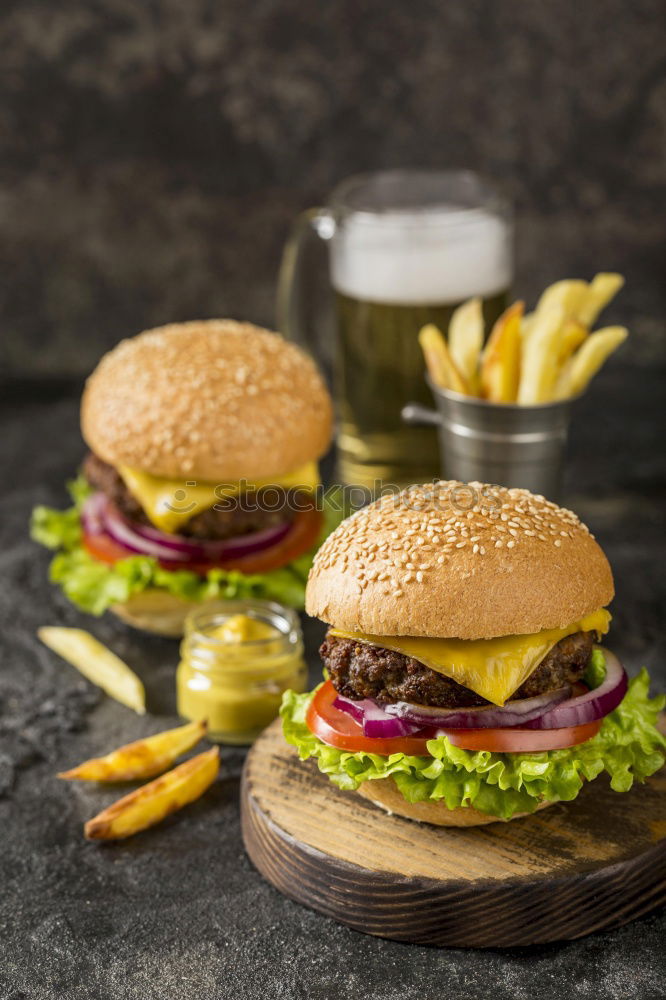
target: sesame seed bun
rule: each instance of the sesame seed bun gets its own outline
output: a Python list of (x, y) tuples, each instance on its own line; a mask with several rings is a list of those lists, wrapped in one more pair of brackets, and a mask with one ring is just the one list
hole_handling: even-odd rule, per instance
[[(362, 783), (357, 790), (360, 795), (391, 814), (418, 821), (445, 827), (469, 827), (509, 821), (493, 816), (470, 807), (457, 808), (452, 810), (447, 807), (444, 801), (429, 801), (409, 803), (405, 799), (391, 777), (382, 779), (369, 780)], [(537, 811), (545, 808), (553, 803), (543, 802), (537, 807)], [(511, 817), (512, 821), (530, 814), (520, 813)]]
[(523, 490), (478, 483), (463, 484), (450, 481), (423, 485), (379, 500), (349, 517), (328, 537), (317, 554), (306, 588), (306, 612), (342, 629), (376, 634), (478, 639), (528, 633), (567, 626), (610, 602), (615, 591), (608, 561), (586, 526), (570, 511)]
[(83, 437), (93, 452), (112, 465), (127, 465), (157, 476), (175, 478), (186, 475), (196, 479), (215, 481), (286, 474), (321, 456), (330, 445), (333, 409), (324, 381), (309, 356), (275, 333), (233, 320), (209, 320), (167, 325), (125, 340), (103, 357), (87, 382), (82, 401), (81, 420)]

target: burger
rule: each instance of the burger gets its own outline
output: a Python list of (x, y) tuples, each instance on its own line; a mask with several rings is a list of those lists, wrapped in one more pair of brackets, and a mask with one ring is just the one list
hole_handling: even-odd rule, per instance
[(130, 623), (161, 633), (179, 634), (185, 614), (195, 604), (208, 599), (259, 596), (302, 608), (306, 578), (315, 550), (327, 530), (326, 514), (318, 500), (320, 482), (317, 461), (331, 444), (332, 406), (325, 384), (310, 357), (275, 333), (230, 319), (171, 324), (127, 339), (105, 355), (86, 383), (81, 406), (81, 430), (90, 450), (71, 489), (76, 506), (64, 512), (39, 506), (33, 514), (32, 536), (57, 551), (49, 575), (80, 608), (98, 615), (109, 607)]
[(666, 742), (654, 725), (665, 698), (649, 700), (646, 670), (629, 681), (619, 660), (603, 645), (611, 620), (607, 607), (615, 592), (608, 560), (589, 531), (572, 512), (526, 491), (473, 483), (439, 482), (382, 498), (345, 520), (327, 539), (316, 556), (306, 589), (306, 611), (330, 625), (320, 650), (326, 681), (310, 694), (286, 693), (281, 710), (285, 737), (303, 759), (314, 758), (322, 772), (343, 790), (355, 790), (390, 813), (443, 826), (470, 826), (523, 816), (560, 800), (574, 800), (585, 783), (607, 771), (613, 789), (622, 793), (663, 766)]

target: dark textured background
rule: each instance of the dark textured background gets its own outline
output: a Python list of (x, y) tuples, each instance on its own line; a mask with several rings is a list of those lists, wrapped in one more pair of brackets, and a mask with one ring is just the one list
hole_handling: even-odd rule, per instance
[(518, 206), (518, 289), (530, 297), (553, 278), (619, 268), (630, 282), (611, 318), (630, 323), (633, 336), (623, 355), (630, 360), (652, 360), (663, 351), (663, 148), (666, 111), (664, 7), (661, 0), (539, 0), (411, 0), (407, 3), (378, 0), (253, 0), (246, 4), (201, 0), (3, 0), (0, 10), (0, 273), (1, 361), (12, 373), (85, 373), (119, 337), (167, 321), (224, 314), (272, 324), (274, 284), (280, 249), (294, 213), (323, 199), (337, 181), (355, 171), (402, 165), (466, 165), (497, 178)]

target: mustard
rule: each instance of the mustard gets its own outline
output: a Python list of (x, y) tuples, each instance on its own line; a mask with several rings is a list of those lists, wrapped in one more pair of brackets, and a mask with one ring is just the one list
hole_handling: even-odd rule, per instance
[(306, 689), (307, 677), (300, 624), (296, 613), (273, 602), (247, 600), (226, 602), (194, 612), (187, 618), (176, 679), (178, 713), (188, 720), (208, 719), (208, 737), (217, 742), (235, 745), (249, 744), (277, 716), (283, 692), (289, 688), (301, 691)]
[(244, 614), (235, 614), (221, 624), (213, 627), (209, 633), (210, 637), (218, 639), (230, 646), (225, 655), (235, 661), (243, 661), (252, 657), (244, 643), (260, 640), (269, 639), (277, 640), (281, 633), (273, 626)]

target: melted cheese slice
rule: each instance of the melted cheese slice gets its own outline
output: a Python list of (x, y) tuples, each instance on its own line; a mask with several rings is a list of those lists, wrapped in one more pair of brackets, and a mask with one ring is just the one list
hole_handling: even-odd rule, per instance
[(296, 487), (314, 491), (320, 483), (317, 462), (311, 462), (288, 474), (261, 479), (253, 478), (246, 482), (219, 483), (181, 479), (170, 479), (152, 476), (139, 470), (125, 466), (119, 466), (118, 471), (130, 492), (141, 505), (152, 524), (164, 532), (177, 533), (178, 529), (191, 518), (226, 498), (235, 497), (250, 487), (254, 490), (269, 486)]
[(440, 638), (382, 636), (331, 629), (332, 635), (385, 647), (416, 659), (438, 673), (448, 677), (495, 705), (502, 706), (543, 660), (556, 643), (565, 637), (579, 631), (595, 631), (604, 635), (608, 630), (611, 617), (607, 610), (599, 610), (564, 628), (546, 630), (532, 634), (507, 636), (486, 640), (467, 640)]

